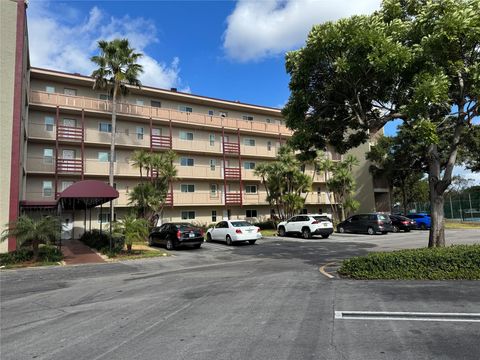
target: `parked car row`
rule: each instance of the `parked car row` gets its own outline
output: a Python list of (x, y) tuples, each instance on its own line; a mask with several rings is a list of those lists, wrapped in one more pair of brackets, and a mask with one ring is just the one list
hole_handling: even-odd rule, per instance
[[(149, 246), (156, 244), (165, 246), (167, 250), (173, 250), (179, 247), (185, 246), (197, 248), (200, 248), (204, 241), (204, 233), (203, 229), (188, 223), (166, 223), (158, 227), (153, 228), (148, 239)], [(263, 237), (258, 227), (253, 225), (246, 221), (240, 220), (229, 220), (217, 223), (214, 227), (207, 230), (207, 241), (225, 241), (227, 245), (231, 246), (235, 242), (247, 242), (253, 245), (257, 240)]]

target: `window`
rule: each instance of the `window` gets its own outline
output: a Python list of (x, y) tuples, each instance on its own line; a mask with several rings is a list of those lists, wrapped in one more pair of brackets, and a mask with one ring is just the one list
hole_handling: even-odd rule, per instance
[(77, 91), (76, 89), (68, 88), (64, 88), (64, 94), (67, 95), (71, 96), (75, 96), (77, 95)]
[(256, 194), (257, 192), (257, 186), (255, 185), (246, 185), (245, 188), (245, 193), (250, 194)]
[(215, 142), (215, 134), (210, 134), (209, 137), (209, 142), (210, 146), (214, 146)]
[(208, 110), (208, 115), (210, 116), (214, 116), (214, 111), (212, 110)]
[(216, 222), (217, 220), (217, 214), (216, 210), (212, 210), (211, 214), (212, 222)]
[(195, 219), (195, 211), (182, 211), (181, 214), (181, 219), (184, 220), (191, 220)]
[(48, 93), (55, 93), (55, 87), (53, 86), (48, 86), (48, 84), (45, 88), (45, 91)]
[(254, 117), (250, 115), (243, 115), (242, 118), (244, 120), (253, 121)]
[(44, 154), (43, 156), (45, 165), (46, 164), (52, 164), (53, 162), (53, 149), (47, 148), (45, 149), (44, 150)]
[(253, 209), (247, 209), (246, 212), (246, 217), (249, 218), (256, 218), (257, 216), (257, 210)]
[(110, 160), (110, 152), (101, 151), (99, 152), (98, 153), (98, 161), (101, 162), (109, 162)]
[(52, 190), (53, 186), (52, 185), (52, 181), (43, 181), (42, 188), (44, 197), (48, 197), (52, 196)]
[(44, 120), (45, 122), (45, 130), (48, 131), (53, 131), (54, 125), (54, 118), (50, 116), (46, 116)]
[(111, 123), (106, 123), (100, 122), (99, 125), (99, 131), (102, 132), (112, 132), (112, 127)]
[(188, 140), (192, 141), (193, 139), (193, 134), (192, 132), (180, 131), (179, 134), (179, 138), (182, 140)]
[(256, 142), (255, 144), (255, 139), (249, 138), (245, 138), (244, 141), (244, 145), (249, 146), (255, 146)]
[(270, 151), (271, 151), (272, 147), (272, 143), (273, 142), (269, 141), (267, 143), (267, 150)]
[(151, 100), (151, 106), (154, 107), (160, 108), (161, 106), (161, 102), (156, 100)]
[(189, 113), (193, 112), (193, 108), (191, 107), (186, 106), (182, 105), (180, 107), (179, 105), (179, 110), (183, 112), (191, 112)]
[(62, 181), (61, 186), (61, 191), (63, 191), (73, 184), (75, 182), (71, 181)]
[(195, 185), (193, 184), (181, 184), (181, 192), (184, 193), (191, 193), (195, 192)]
[[(98, 214), (98, 222), (101, 223), (109, 223), (110, 221), (110, 214), (109, 212), (107, 213)], [(114, 221), (116, 221), (116, 212), (114, 215)]]
[(136, 105), (143, 106), (144, 106), (144, 100), (141, 100), (137, 99), (136, 101)]
[(272, 122), (270, 118), (266, 118), (266, 123), (271, 123)]
[(180, 164), (182, 166), (194, 166), (194, 159), (192, 158), (181, 157)]
[(218, 193), (218, 188), (217, 184), (210, 184), (210, 194), (212, 197), (216, 197)]
[(211, 171), (215, 171), (216, 167), (216, 159), (211, 159), (210, 162), (210, 169)]
[(255, 162), (244, 162), (244, 169), (247, 170), (251, 170), (255, 169), (255, 164), (256, 166)]
[(144, 128), (142, 127), (136, 127), (136, 132), (138, 141), (139, 140), (143, 140), (144, 136)]
[(100, 94), (99, 97), (99, 99), (104, 100), (112, 100), (112, 96), (107, 94)]

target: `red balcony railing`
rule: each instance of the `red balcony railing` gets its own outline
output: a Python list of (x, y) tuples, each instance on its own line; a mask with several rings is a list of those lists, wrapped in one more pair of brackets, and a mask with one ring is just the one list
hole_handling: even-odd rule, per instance
[(225, 154), (239, 154), (240, 152), (240, 146), (238, 143), (228, 142), (224, 142), (223, 145), (223, 149)]
[(173, 193), (171, 191), (167, 194), (166, 198), (165, 203), (166, 206), (173, 206)]
[(62, 125), (58, 125), (57, 134), (58, 139), (61, 140), (70, 140), (81, 141), (83, 140), (84, 132), (82, 128), (78, 127), (68, 126)]
[(241, 176), (241, 169), (237, 167), (235, 168), (225, 168), (224, 171), (224, 178), (230, 180), (240, 180)]
[(151, 146), (152, 148), (161, 149), (171, 149), (172, 147), (172, 139), (170, 136), (152, 135), (151, 136)]
[(242, 194), (239, 192), (229, 192), (225, 193), (225, 205), (242, 205)]
[(83, 161), (80, 159), (62, 159), (60, 158), (56, 160), (56, 168), (57, 172), (68, 173), (82, 173), (83, 171)]

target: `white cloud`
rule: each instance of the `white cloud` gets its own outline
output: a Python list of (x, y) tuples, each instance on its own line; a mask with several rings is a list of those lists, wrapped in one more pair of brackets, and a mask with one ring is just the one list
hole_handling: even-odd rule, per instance
[[(90, 60), (90, 56), (97, 54), (97, 41), (101, 39), (110, 40), (117, 38), (128, 38), (132, 46), (144, 55), (139, 62), (144, 66), (144, 73), (139, 77), (143, 84), (162, 88), (179, 87), (189, 90), (188, 86), (184, 86), (180, 77), (179, 59), (175, 57), (170, 64), (159, 61), (150, 56), (145, 50), (148, 46), (157, 42), (155, 25), (152, 21), (140, 17), (134, 18), (127, 15), (120, 18), (110, 17), (97, 7), (92, 7), (87, 17), (82, 20), (77, 10), (70, 7), (62, 7), (61, 12), (53, 10), (56, 4), (42, 1), (31, 2), (27, 12), (28, 16), (30, 56), (32, 66), (88, 75), (94, 70), (95, 66)], [(71, 14), (64, 17), (65, 12)]]
[(288, 50), (301, 46), (306, 39), (308, 33), (313, 25), (331, 20), (335, 20), (356, 14), (368, 14), (379, 8), (380, 0), (337, 0), (333, 2), (329, 0), (269, 0), (261, 1), (239, 0), (233, 12), (227, 19), (227, 28), (224, 34), (224, 49), (229, 57), (235, 60), (243, 62), (251, 60), (257, 60), (268, 56), (281, 54)]
[(470, 179), (472, 180), (472, 184), (479, 185), (480, 185), (480, 172), (473, 172), (467, 169), (463, 166), (455, 166), (453, 171), (453, 175), (459, 175), (466, 179)]

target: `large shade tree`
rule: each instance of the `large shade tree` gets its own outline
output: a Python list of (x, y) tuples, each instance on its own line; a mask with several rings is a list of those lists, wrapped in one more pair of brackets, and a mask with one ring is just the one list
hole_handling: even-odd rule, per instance
[(429, 247), (445, 245), (443, 204), (445, 191), (452, 180), (452, 173), (459, 151), (468, 143), (476, 143), (480, 92), (480, 0), (449, 0), (437, 1), (415, 0), (384, 0), (379, 12), (366, 16), (358, 16), (313, 26), (304, 48), (286, 54), (286, 68), (291, 77), (290, 83), (291, 95), (284, 109), (287, 125), (295, 131), (293, 142), (298, 149), (306, 151), (332, 144), (341, 153), (366, 141), (389, 121), (401, 118), (411, 140), (417, 143), (410, 155), (421, 159), (428, 171), (432, 224), (429, 237)]
[[(111, 110), (112, 114), (111, 129), (111, 144), (109, 164), (109, 182), (110, 186), (114, 186), (115, 139), (116, 133), (117, 100), (120, 95), (125, 95), (128, 91), (128, 86), (142, 87), (138, 76), (143, 72), (143, 67), (136, 62), (144, 55), (135, 51), (130, 45), (128, 39), (115, 39), (111, 41), (102, 40), (98, 41), (98, 47), (101, 53), (92, 57), (91, 60), (98, 68), (91, 73), (94, 80), (93, 88), (106, 91), (111, 97), (112, 105)], [(111, 219), (114, 220), (114, 213), (113, 202), (110, 202), (110, 211)]]

